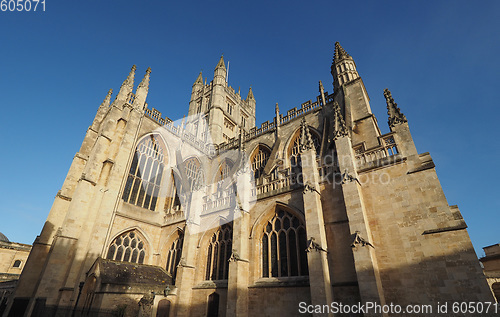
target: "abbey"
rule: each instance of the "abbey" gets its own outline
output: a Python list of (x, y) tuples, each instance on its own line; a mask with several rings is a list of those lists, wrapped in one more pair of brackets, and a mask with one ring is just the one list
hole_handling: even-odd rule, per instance
[[(418, 153), (411, 136), (408, 121), (389, 90), (383, 92), (387, 102), (389, 133), (383, 135), (370, 107), (368, 95), (353, 58), (336, 42), (331, 73), (333, 77), (333, 93), (328, 93), (320, 81), (318, 96), (284, 113), (276, 104), (275, 118), (255, 127), (256, 100), (251, 88), (245, 98), (228, 85), (226, 67), (222, 57), (216, 66), (212, 82), (203, 82), (201, 73), (194, 82), (187, 117), (174, 122), (146, 103), (151, 70), (147, 70), (134, 92), (135, 65), (114, 98), (110, 89), (87, 131), (80, 150), (76, 153), (62, 188), (57, 194), (42, 231), (36, 240), (14, 293), (2, 316), (299, 316), (301, 306), (322, 307), (335, 302), (344, 305), (399, 305), (494, 301), (480, 267), (458, 207), (449, 205), (438, 180), (430, 153)], [(368, 311), (363, 315), (372, 316), (381, 314)]]

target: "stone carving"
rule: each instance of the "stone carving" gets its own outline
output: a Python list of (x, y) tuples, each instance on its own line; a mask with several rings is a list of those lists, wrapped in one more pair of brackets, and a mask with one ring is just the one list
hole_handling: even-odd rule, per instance
[(318, 243), (314, 242), (316, 238), (312, 237), (308, 240), (307, 245), (306, 252), (311, 252), (312, 250), (325, 252), (328, 253), (328, 251), (322, 248)]
[(151, 317), (154, 301), (155, 294), (152, 291), (150, 294), (146, 294), (142, 297), (138, 303), (139, 306), (139, 310), (138, 317)]
[(228, 261), (231, 262), (241, 261), (244, 262), (249, 262), (249, 261), (244, 259), (240, 257), (236, 249), (232, 249), (232, 252), (230, 257)]
[(405, 116), (395, 102), (390, 91), (386, 88), (385, 90), (384, 88), (384, 95), (386, 99), (387, 106), (389, 118), (388, 119), (388, 123), (390, 127), (394, 127), (395, 125), (407, 122), (407, 120)]
[(133, 65), (129, 74), (125, 81), (122, 83), (121, 88), (126, 87), (130, 89), (132, 89), (134, 84), (134, 80), (136, 68), (136, 65)]
[(313, 186), (308, 182), (305, 185), (304, 183), (303, 189), (303, 193), (304, 195), (307, 191), (316, 192), (316, 193), (321, 195), (319, 191)]
[(334, 101), (333, 105), (335, 118), (334, 119), (334, 123), (333, 138), (332, 136), (333, 141), (334, 141), (341, 137), (346, 136), (348, 135), (348, 131), (343, 117), (341, 113), (340, 107), (337, 101)]
[(299, 149), (301, 153), (302, 153), (307, 150), (315, 150), (314, 144), (309, 129), (305, 120), (305, 118), (303, 118), (301, 122), (301, 135), (299, 145)]
[(146, 73), (143, 79), (139, 85), (138, 84), (138, 88), (143, 87), (145, 87), (147, 89), (149, 86), (150, 77), (151, 69), (149, 66), (146, 71)]
[(349, 182), (355, 181), (358, 182), (359, 185), (361, 185), (361, 184), (357, 178), (353, 176), (348, 173), (347, 168), (344, 173), (342, 175), (342, 179), (341, 184), (345, 184)]
[(351, 236), (353, 236), (353, 240), (351, 244), (351, 247), (354, 248), (358, 245), (365, 246), (370, 246), (373, 248), (375, 247), (369, 242), (360, 236), (360, 232), (359, 231), (355, 231), (355, 233)]
[(334, 57), (334, 61), (338, 61), (341, 59), (350, 57), (349, 53), (348, 55), (347, 53), (340, 44), (339, 42), (335, 42), (335, 48)]

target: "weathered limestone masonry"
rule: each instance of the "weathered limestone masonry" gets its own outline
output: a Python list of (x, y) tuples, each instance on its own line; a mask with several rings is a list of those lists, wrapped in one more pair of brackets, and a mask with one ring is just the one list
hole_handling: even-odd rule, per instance
[[(387, 89), (383, 92), (387, 102), (389, 131), (383, 135), (371, 110), (368, 95), (353, 58), (336, 42), (332, 67), (333, 93), (329, 94), (320, 81), (318, 97), (283, 113), (276, 104), (274, 119), (255, 126), (256, 101), (251, 87), (245, 99), (228, 84), (226, 67), (222, 56), (214, 69), (213, 80), (208, 83), (200, 73), (193, 84), (187, 118), (174, 122), (146, 103), (151, 72), (149, 68), (134, 92), (135, 65), (123, 83), (113, 102), (109, 91), (88, 130), (61, 189), (57, 194), (43, 229), (37, 238), (13, 296), (8, 301), (2, 316), (249, 316), (299, 316), (301, 311), (313, 316), (338, 315), (323, 308), (333, 302), (349, 305), (373, 303), (380, 305), (436, 304), (494, 300), (479, 265), (458, 207), (448, 205), (429, 153), (418, 153), (409, 130), (408, 121)], [(373, 310), (356, 315), (377, 316), (397, 315)]]

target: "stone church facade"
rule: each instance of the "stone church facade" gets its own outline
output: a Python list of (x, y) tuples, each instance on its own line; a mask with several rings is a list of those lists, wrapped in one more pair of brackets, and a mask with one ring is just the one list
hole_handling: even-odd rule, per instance
[[(406, 118), (388, 90), (384, 91), (388, 112), (389, 133), (381, 134), (376, 118), (371, 111), (367, 92), (352, 57), (336, 42), (332, 67), (333, 93), (327, 93), (320, 81), (318, 97), (282, 114), (277, 104), (275, 118), (255, 127), (256, 100), (251, 89), (245, 99), (227, 84), (227, 73), (222, 56), (215, 69), (213, 80), (207, 84), (200, 74), (193, 85), (187, 118), (174, 122), (146, 104), (151, 70), (147, 71), (134, 92), (135, 65), (112, 102), (110, 91), (100, 106), (54, 202), (44, 226), (34, 245), (15, 292), (4, 312), (5, 316), (297, 316), (301, 304), (316, 305), (369, 303), (402, 305), (462, 301), (493, 301), (458, 207), (449, 205), (438, 180), (430, 153), (417, 153)], [(383, 315), (368, 311), (367, 316)]]

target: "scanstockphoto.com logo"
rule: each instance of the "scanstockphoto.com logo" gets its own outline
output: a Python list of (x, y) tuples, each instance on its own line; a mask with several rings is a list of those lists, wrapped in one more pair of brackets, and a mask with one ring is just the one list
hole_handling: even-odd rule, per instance
[(311, 175), (304, 175), (318, 168), (319, 182), (334, 188), (348, 182), (356, 182), (363, 186), (370, 184), (389, 184), (390, 176), (386, 172), (363, 174), (359, 175), (345, 170), (341, 172), (340, 167), (352, 165), (352, 157), (339, 156), (331, 146), (318, 154), (319, 146), (316, 150), (317, 160), (301, 159), (301, 153), (290, 149), (283, 151), (293, 153), (284, 165), (283, 161), (263, 176), (267, 160), (271, 160), (270, 154), (253, 153), (251, 162), (245, 150), (245, 134), (241, 133), (227, 142), (217, 146), (213, 144), (205, 118), (197, 115), (177, 121), (168, 121), (161, 127), (139, 140), (123, 195), (124, 201), (153, 210), (165, 209), (166, 215), (181, 215), (185, 218), (189, 231), (193, 233), (201, 232), (217, 227), (234, 220), (245, 212), (249, 212), (256, 202), (257, 196), (271, 190), (287, 188), (291, 189), (304, 187), (304, 180), (312, 180)]
[(182, 214), (191, 233), (203, 232), (230, 222), (251, 209), (256, 202), (255, 182), (254, 175), (244, 149), (236, 138), (234, 147), (222, 149), (214, 146), (208, 131), (205, 118), (198, 116), (191, 116), (185, 119), (167, 123), (139, 141), (122, 198), (126, 201), (146, 208), (160, 210), (164, 209), (169, 214)]

